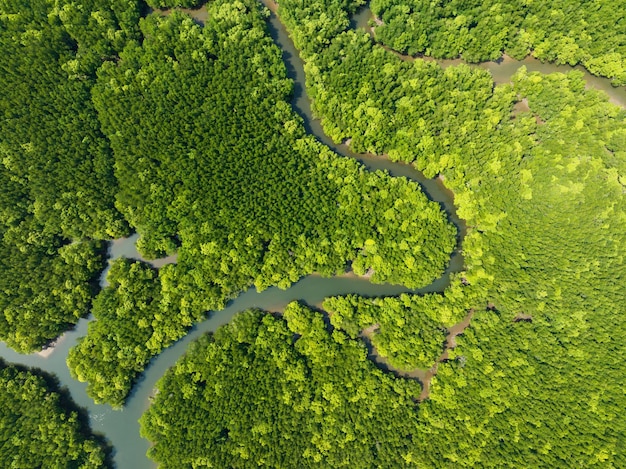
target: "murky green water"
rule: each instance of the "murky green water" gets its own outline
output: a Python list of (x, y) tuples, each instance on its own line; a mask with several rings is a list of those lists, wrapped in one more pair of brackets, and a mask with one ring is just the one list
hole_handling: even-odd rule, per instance
[[(252, 289), (242, 294), (224, 310), (210, 315), (208, 319), (193, 329), (185, 338), (166, 350), (154, 360), (142, 376), (126, 406), (122, 411), (114, 411), (108, 406), (95, 404), (86, 394), (86, 384), (77, 382), (70, 377), (65, 361), (69, 349), (78, 339), (86, 334), (88, 319), (81, 320), (74, 330), (65, 334), (53, 352), (46, 358), (36, 354), (20, 355), (0, 343), (0, 356), (9, 362), (37, 367), (57, 375), (62, 385), (67, 387), (76, 403), (88, 410), (93, 430), (104, 434), (115, 448), (114, 461), (119, 469), (140, 469), (156, 467), (145, 455), (150, 444), (139, 436), (138, 418), (149, 405), (149, 399), (156, 382), (164, 373), (185, 351), (189, 343), (203, 334), (229, 322), (237, 312), (253, 307), (257, 307), (272, 311), (282, 310), (288, 302), (298, 300), (317, 306), (327, 296), (352, 293), (368, 296), (396, 295), (410, 290), (398, 286), (370, 284), (366, 279), (351, 277), (325, 279), (318, 276), (310, 276), (301, 280), (286, 291), (272, 288), (259, 293)], [(400, 163), (392, 163), (380, 157), (353, 154), (345, 145), (336, 145), (323, 133), (320, 122), (312, 118), (310, 104), (304, 88), (305, 77), (302, 63), (284, 28), (273, 14), (269, 24), (271, 35), (283, 51), (283, 56), (290, 75), (295, 82), (294, 108), (304, 119), (307, 130), (340, 154), (358, 159), (371, 169), (383, 169), (395, 176), (405, 176), (420, 182), (431, 198), (444, 206), (462, 234), (466, 230), (463, 222), (457, 218), (452, 195), (439, 180), (429, 180), (408, 165)], [(530, 58), (521, 62), (507, 61), (479, 65), (490, 70), (497, 81), (507, 81), (512, 73), (523, 63), (530, 69), (546, 73), (571, 70), (571, 67), (543, 64)], [(449, 283), (449, 273), (461, 271), (463, 261), (461, 255), (455, 252), (444, 276), (419, 292), (443, 291)], [(122, 256), (139, 259), (135, 246), (136, 236), (113, 242), (110, 247), (110, 259)], [(613, 88), (607, 80), (594, 77), (585, 73), (589, 86), (607, 91), (615, 102), (626, 105), (626, 90)], [(360, 25), (366, 24), (369, 12), (363, 9), (355, 20)], [(157, 267), (165, 263), (176, 261), (175, 256), (152, 263)], [(204, 11), (194, 13), (201, 22), (207, 18)]]

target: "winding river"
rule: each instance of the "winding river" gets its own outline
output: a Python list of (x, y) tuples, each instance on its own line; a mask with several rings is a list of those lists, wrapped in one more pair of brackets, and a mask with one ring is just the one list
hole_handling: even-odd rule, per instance
[[(574, 66), (545, 63), (531, 56), (526, 57), (522, 60), (517, 60), (504, 55), (500, 60), (478, 63), (471, 66), (482, 68), (490, 72), (496, 84), (509, 82), (511, 77), (521, 66), (525, 66), (529, 72), (538, 72), (546, 74), (555, 73), (566, 73), (575, 70), (582, 72), (588, 89), (594, 89), (603, 91), (608, 95), (611, 102), (622, 107), (626, 107), (626, 87), (614, 87), (609, 79), (595, 76), (591, 74), (581, 65)], [(373, 36), (372, 29), (369, 22), (375, 19), (368, 5), (359, 9), (351, 19), (351, 27), (364, 30)], [(434, 60), (444, 68), (465, 63), (463, 59), (433, 59), (429, 57), (423, 57), (424, 60)], [(386, 48), (400, 58), (409, 61), (415, 60), (414, 57), (403, 55)]]
[[(77, 382), (71, 378), (65, 362), (68, 351), (86, 332), (89, 319), (82, 319), (75, 329), (63, 335), (51, 353), (21, 355), (8, 348), (4, 343), (0, 343), (0, 356), (7, 361), (40, 368), (57, 376), (61, 384), (68, 389), (77, 405), (87, 409), (93, 431), (104, 434), (114, 448), (113, 458), (117, 467), (137, 469), (152, 468), (157, 466), (145, 456), (149, 443), (140, 437), (138, 419), (149, 405), (149, 399), (156, 382), (185, 351), (190, 342), (228, 322), (236, 313), (251, 307), (257, 307), (272, 311), (282, 310), (289, 301), (302, 300), (311, 305), (318, 305), (327, 296), (353, 293), (368, 296), (389, 296), (411, 291), (399, 286), (371, 284), (367, 279), (350, 276), (327, 279), (313, 275), (302, 279), (287, 290), (271, 288), (258, 294), (253, 288), (242, 294), (222, 311), (210, 314), (207, 320), (193, 328), (186, 337), (167, 349), (153, 360), (141, 377), (123, 410), (114, 412), (108, 405), (97, 405), (86, 395), (86, 384)], [(303, 65), (282, 24), (273, 13), (268, 23), (271, 35), (283, 52), (283, 57), (289, 74), (295, 83), (293, 106), (304, 120), (307, 131), (340, 154), (358, 159), (370, 169), (383, 169), (395, 176), (405, 176), (419, 182), (431, 199), (438, 202), (446, 209), (450, 219), (458, 228), (460, 242), (466, 227), (456, 214), (452, 193), (443, 186), (440, 180), (427, 179), (409, 165), (391, 162), (381, 157), (353, 154), (346, 145), (335, 145), (323, 132), (319, 121), (313, 118), (308, 97), (305, 92), (305, 79)], [(567, 71), (572, 67), (544, 64), (532, 59), (527, 59), (521, 62), (506, 60), (478, 65), (491, 71), (496, 81), (507, 81), (513, 72), (522, 64), (533, 70), (544, 72)], [(416, 293), (442, 291), (449, 285), (449, 273), (462, 270), (463, 260), (459, 252), (454, 252), (445, 275), (424, 289), (412, 291)], [(608, 80), (585, 74), (588, 85), (606, 91), (614, 102), (626, 106), (626, 90), (613, 88)], [(139, 258), (135, 246), (136, 236), (110, 243), (109, 259), (121, 257)], [(360, 27), (366, 24), (371, 15), (368, 9), (362, 9), (353, 20)], [(189, 12), (201, 23), (206, 17), (206, 11)], [(153, 262), (157, 267), (167, 262), (174, 262), (175, 257)], [(451, 65), (459, 61), (445, 61)]]

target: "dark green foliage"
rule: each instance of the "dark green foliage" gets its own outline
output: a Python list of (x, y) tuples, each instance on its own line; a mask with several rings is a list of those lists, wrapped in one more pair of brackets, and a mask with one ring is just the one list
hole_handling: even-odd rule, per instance
[(117, 237), (127, 232), (127, 225), (113, 205), (116, 188), (111, 150), (103, 134), (90, 96), (96, 70), (102, 61), (114, 58), (117, 49), (136, 33), (138, 6), (130, 1), (82, 2), (37, 0), (29, 2), (10, 0), (0, 4), (0, 157), (0, 182), (3, 192), (0, 202), (0, 311), (0, 337), (22, 353), (35, 350), (56, 337), (87, 313), (96, 278), (103, 265), (101, 252), (103, 244), (85, 239)]
[(89, 432), (79, 420), (78, 414), (73, 403), (51, 383), (51, 379), (30, 371), (0, 363), (0, 447), (0, 466), (6, 468), (70, 468), (91, 469), (106, 467), (104, 451), (100, 443)]
[(24, 353), (34, 351), (51, 341), (86, 315), (97, 283), (97, 278), (104, 265), (104, 244), (99, 241), (78, 241), (71, 243), (46, 231), (32, 214), (33, 204), (29, 198), (26, 184), (12, 174), (4, 165), (0, 164), (0, 185), (3, 189), (0, 201), (1, 224), (0, 229), (0, 315), (0, 338), (13, 348)]
[[(354, 161), (337, 156), (305, 133), (301, 122), (286, 103), (291, 87), (278, 51), (266, 35), (257, 3), (232, 5), (225, 2), (212, 2), (204, 29), (177, 11), (167, 18), (150, 16), (141, 24), (145, 38), (141, 45), (132, 42), (122, 53), (120, 63), (103, 65), (94, 98), (116, 154), (116, 169), (120, 182), (119, 207), (142, 233), (139, 247), (152, 256), (178, 250), (178, 263), (163, 269), (158, 277), (142, 279), (123, 273), (124, 282), (116, 283), (98, 299), (95, 309), (99, 324), (90, 328), (89, 335), (69, 359), (76, 376), (90, 382), (90, 392), (98, 399), (120, 406), (134, 378), (151, 357), (180, 336), (208, 310), (223, 308), (226, 301), (254, 283), (258, 290), (274, 285), (285, 288), (304, 275), (317, 271), (327, 276), (343, 272), (349, 260), (356, 274), (371, 274), (372, 281), (400, 283), (414, 287), (426, 285), (442, 273), (455, 241), (455, 231), (437, 204), (429, 202), (415, 183), (378, 172), (372, 174)], [(125, 328), (122, 336), (112, 337), (106, 332), (117, 328), (121, 304), (143, 310), (142, 315), (132, 317), (135, 327)], [(148, 281), (160, 281), (161, 289), (145, 297), (132, 292)], [(135, 326), (146, 320), (150, 327)], [(117, 357), (111, 350), (123, 350)], [(168, 318), (167, 323), (154, 318)]]
[(184, 335), (187, 329), (177, 317), (160, 314), (160, 290), (157, 271), (146, 264), (122, 259), (113, 263), (107, 278), (110, 285), (99, 294), (94, 301), (92, 311), (96, 320), (89, 323), (87, 336), (82, 338), (78, 344), (70, 350), (67, 360), (72, 376), (79, 380), (89, 382), (87, 391), (97, 404), (105, 402), (120, 408), (131, 388), (136, 375), (142, 371), (152, 356), (156, 355), (165, 347)]
[(53, 340), (87, 314), (96, 285), (97, 278), (104, 265), (102, 245), (100, 242), (82, 242), (48, 248), (33, 246), (19, 248), (3, 241), (0, 245), (0, 309), (3, 313), (0, 317), (0, 337), (16, 350), (25, 353), (34, 351)]
[(462, 57), (471, 62), (494, 60), (500, 57), (503, 51), (517, 58), (522, 58), (530, 53), (539, 59), (557, 63), (574, 65), (581, 63), (593, 74), (609, 77), (618, 85), (626, 85), (626, 21), (624, 5), (610, 0), (591, 1), (573, 0), (554, 0), (538, 2), (488, 0), (431, 2), (424, 0), (373, 0), (371, 4), (372, 12), (382, 20), (383, 24), (375, 28), (376, 37), (394, 49), (411, 55), (422, 54), (439, 58)]
[(284, 319), (257, 311), (241, 313), (228, 325), (192, 344), (187, 354), (158, 384), (158, 393), (153, 404), (141, 420), (142, 434), (155, 443), (149, 454), (164, 468), (189, 468), (204, 465), (212, 467), (340, 467), (361, 468), (372, 467), (393, 468), (407, 466), (415, 458), (416, 408), (413, 400), (422, 390), (417, 382), (397, 380), (379, 370), (369, 361), (363, 344), (336, 331), (331, 334), (326, 329), (322, 315), (293, 302), (285, 310)]
[[(108, 143), (101, 133), (96, 113), (91, 100), (91, 88), (96, 66), (116, 52), (113, 45), (102, 39), (105, 34), (121, 36), (118, 42), (123, 44), (123, 33), (116, 30), (112, 11), (105, 7), (103, 11), (76, 13), (78, 7), (69, 3), (58, 11), (46, 0), (37, 0), (26, 5), (17, 1), (3, 2), (0, 23), (0, 84), (0, 112), (3, 116), (0, 137), (0, 150), (3, 164), (14, 180), (23, 185), (34, 206), (30, 210), (47, 234), (62, 235), (67, 238), (119, 236), (125, 232), (125, 225), (113, 206), (116, 184), (113, 174), (112, 159)], [(85, 24), (82, 15), (101, 16), (102, 25)]]

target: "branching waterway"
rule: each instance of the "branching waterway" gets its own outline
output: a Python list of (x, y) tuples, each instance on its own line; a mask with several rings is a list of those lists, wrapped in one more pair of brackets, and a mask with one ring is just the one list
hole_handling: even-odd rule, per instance
[[(222, 311), (209, 314), (207, 320), (193, 328), (186, 337), (167, 349), (152, 362), (141, 377), (123, 410), (114, 412), (108, 405), (97, 405), (86, 395), (86, 384), (71, 379), (65, 360), (69, 349), (86, 333), (89, 319), (82, 319), (75, 329), (63, 335), (54, 348), (43, 354), (20, 355), (0, 343), (0, 354), (6, 361), (40, 368), (57, 376), (62, 386), (67, 387), (76, 403), (88, 410), (93, 430), (104, 434), (114, 448), (114, 460), (118, 468), (151, 468), (156, 466), (145, 456), (149, 443), (140, 437), (138, 419), (149, 405), (151, 394), (157, 381), (177, 360), (185, 351), (190, 342), (228, 322), (236, 313), (255, 306), (270, 311), (280, 311), (291, 301), (300, 300), (312, 305), (320, 304), (325, 297), (352, 293), (367, 296), (389, 296), (407, 292), (421, 293), (443, 291), (449, 284), (450, 273), (460, 271), (464, 265), (459, 249), (466, 226), (458, 217), (453, 203), (453, 195), (439, 179), (429, 180), (409, 165), (391, 162), (381, 156), (353, 154), (346, 145), (337, 145), (324, 134), (320, 122), (312, 117), (309, 99), (305, 92), (305, 78), (303, 65), (292, 42), (274, 13), (269, 21), (269, 30), (275, 42), (283, 50), (283, 56), (289, 75), (295, 81), (293, 103), (294, 108), (303, 119), (308, 132), (313, 134), (322, 142), (340, 154), (358, 159), (371, 170), (384, 169), (394, 176), (404, 176), (418, 182), (431, 199), (441, 204), (459, 230), (459, 243), (445, 274), (427, 287), (419, 290), (410, 290), (400, 286), (371, 284), (368, 279), (350, 276), (328, 279), (313, 275), (304, 278), (287, 290), (272, 288), (259, 293), (252, 289), (242, 294)], [(496, 63), (480, 64), (492, 72), (496, 81), (507, 81), (512, 73), (521, 65), (544, 72), (567, 71), (572, 67), (549, 65), (528, 59), (521, 62), (506, 60)], [(121, 257), (140, 258), (135, 248), (136, 235), (110, 244), (109, 259)], [(588, 86), (605, 90), (617, 104), (626, 105), (626, 90), (612, 88), (609, 81), (585, 74)], [(354, 20), (360, 28), (371, 16), (368, 10), (362, 10)], [(206, 10), (189, 11), (200, 24), (206, 19)], [(175, 262), (176, 257), (153, 262), (156, 267), (168, 262)]]

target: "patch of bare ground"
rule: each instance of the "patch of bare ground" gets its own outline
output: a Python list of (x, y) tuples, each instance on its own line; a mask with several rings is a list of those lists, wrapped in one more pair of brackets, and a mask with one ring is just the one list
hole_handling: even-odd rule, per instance
[(526, 112), (530, 112), (530, 108), (528, 104), (528, 100), (527, 98), (523, 98), (522, 100), (516, 102), (514, 106), (513, 107), (513, 113), (512, 111), (513, 116), (517, 116), (519, 113)]
[[(532, 112), (529, 106), (527, 98), (524, 98), (514, 104), (511, 115), (511, 119), (516, 119), (519, 114), (527, 112)], [(536, 121), (537, 125), (543, 125), (544, 121), (535, 113), (532, 113)]]
[(65, 334), (63, 334), (55, 340), (51, 342), (42, 348), (42, 350), (36, 353), (39, 357), (46, 358), (47, 358), (55, 351), (57, 346), (65, 339)]
[(532, 322), (533, 318), (532, 315), (520, 312), (514, 317), (513, 322)]

